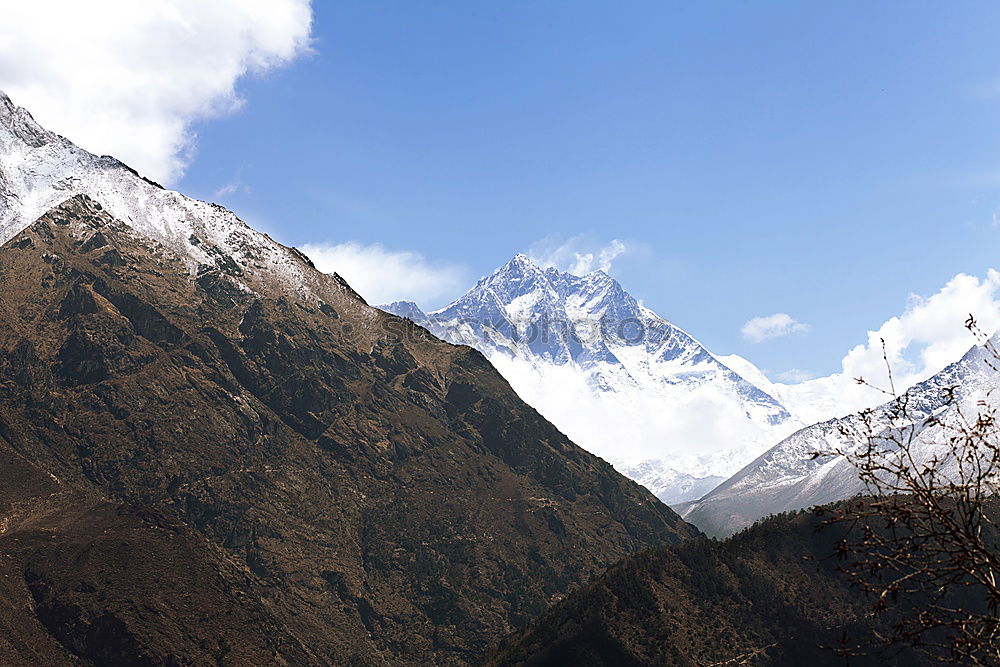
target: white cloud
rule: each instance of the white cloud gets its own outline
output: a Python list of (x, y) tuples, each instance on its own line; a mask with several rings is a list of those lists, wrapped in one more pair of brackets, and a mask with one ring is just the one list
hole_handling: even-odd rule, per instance
[[(844, 415), (882, 403), (888, 397), (882, 392), (891, 390), (882, 344), (883, 340), (896, 391), (900, 393), (958, 360), (976, 341), (963, 324), (970, 314), (974, 315), (983, 331), (991, 334), (1000, 328), (1000, 273), (990, 269), (984, 279), (960, 273), (930, 297), (911, 295), (902, 314), (891, 318), (867, 333), (866, 342), (851, 349), (842, 359), (842, 372), (828, 376), (800, 382), (793, 378), (780, 378), (793, 384), (775, 386), (782, 401), (799, 418), (813, 422)], [(857, 377), (863, 378), (877, 389), (856, 384)]]
[(91, 152), (114, 155), (153, 180), (169, 183), (177, 181), (193, 154), (196, 139), (190, 128), (192, 121), (231, 112), (243, 103), (235, 87), (240, 77), (267, 72), (308, 51), (312, 18), (309, 0), (94, 0), (87, 2), (36, 0), (4, 3), (0, 25), (0, 86), (17, 104), (26, 107), (43, 126), (64, 135)]
[(379, 244), (363, 245), (353, 241), (334, 245), (324, 244), (307, 244), (300, 249), (310, 257), (320, 270), (329, 273), (337, 272), (360, 294), (371, 304), (378, 305), (398, 300), (412, 300), (424, 307), (431, 307), (459, 295), (467, 282), (467, 270), (463, 267), (453, 264), (429, 261), (419, 253), (388, 250)]
[(520, 358), (498, 354), (491, 356), (491, 361), (522, 398), (560, 428), (572, 440), (589, 451), (612, 462), (630, 465), (646, 460), (669, 460), (672, 467), (697, 475), (730, 475), (772, 443), (765, 430), (748, 419), (745, 406), (731, 393), (710, 384), (693, 387), (681, 385), (646, 391), (595, 392), (594, 375), (574, 365), (537, 365)]
[(220, 199), (225, 199), (238, 192), (249, 193), (251, 188), (242, 182), (237, 180), (225, 184), (216, 190), (213, 194), (213, 198)]
[(811, 379), (815, 376), (807, 371), (796, 368), (792, 368), (775, 375), (780, 382), (791, 383), (800, 383)]
[(888, 380), (882, 346), (883, 338), (887, 357), (900, 390), (928, 377), (961, 357), (975, 342), (964, 324), (970, 314), (975, 316), (983, 330), (990, 334), (1000, 328), (1000, 303), (997, 292), (1000, 287), (1000, 272), (990, 269), (984, 279), (959, 273), (935, 294), (929, 297), (911, 295), (904, 313), (886, 321), (876, 330), (868, 332), (866, 343), (858, 345), (848, 352), (842, 362), (844, 374), (851, 378), (863, 377), (888, 390)]
[(217, 200), (223, 200), (227, 199), (233, 195), (239, 193), (249, 194), (251, 191), (250, 187), (243, 181), (242, 176), (244, 165), (241, 164), (230, 180), (222, 185), (213, 192), (213, 198)]
[(759, 343), (776, 338), (787, 336), (796, 333), (803, 333), (810, 330), (810, 325), (799, 322), (786, 313), (776, 313), (772, 315), (752, 318), (741, 327), (741, 332), (745, 339), (755, 343)]
[(594, 243), (584, 235), (578, 235), (562, 241), (553, 236), (534, 243), (527, 253), (534, 263), (544, 268), (552, 267), (580, 276), (599, 269), (609, 274), (614, 260), (633, 249), (631, 245), (619, 239), (614, 239), (606, 244)]
[(218, 189), (213, 193), (213, 197), (220, 198), (235, 194), (241, 187), (237, 182), (232, 182), (224, 185)]

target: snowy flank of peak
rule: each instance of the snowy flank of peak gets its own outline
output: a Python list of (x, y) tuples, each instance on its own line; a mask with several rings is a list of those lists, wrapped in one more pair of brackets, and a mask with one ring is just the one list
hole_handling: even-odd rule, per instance
[(639, 481), (663, 502), (669, 505), (677, 505), (694, 498), (703, 496), (724, 481), (723, 477), (709, 475), (700, 477), (687, 473), (682, 473), (671, 467), (664, 461), (648, 460), (627, 468), (629, 476)]
[[(804, 508), (849, 497), (863, 490), (855, 471), (845, 460), (838, 458), (813, 458), (812, 453), (850, 447), (853, 441), (845, 434), (863, 432), (862, 419), (857, 413), (815, 424), (792, 434), (699, 500), (686, 506), (683, 516), (709, 534), (719, 536), (729, 535), (767, 515)], [(930, 460), (932, 455), (941, 454), (934, 444), (945, 441), (941, 426), (924, 427), (921, 422), (933, 413), (943, 422), (959, 418), (958, 405), (967, 415), (976, 415), (982, 409), (977, 403), (995, 404), (998, 398), (996, 389), (1000, 382), (991, 353), (982, 347), (976, 345), (960, 360), (906, 391), (910, 423), (902, 424), (892, 420), (892, 402), (874, 408), (872, 415), (876, 434), (884, 435), (891, 429), (910, 427), (918, 429), (913, 452), (917, 463)], [(957, 402), (950, 404), (946, 401), (948, 388), (956, 388)], [(995, 336), (994, 345), (1000, 342)]]
[(409, 301), (396, 301), (389, 304), (379, 306), (380, 309), (402, 317), (408, 318), (420, 325), (425, 326), (430, 322), (427, 317), (415, 302)]
[(615, 464), (621, 471), (656, 491), (659, 498), (671, 503), (697, 498), (784, 436), (802, 426), (778, 399), (754, 381), (765, 376), (744, 360), (741, 374), (710, 353), (695, 338), (641, 305), (603, 270), (580, 276), (537, 265), (520, 253), (452, 304), (426, 315), (410, 302), (398, 302), (381, 308), (419, 322), (444, 339), (482, 350), (524, 399), (581, 445)]
[(867, 387), (859, 387), (853, 379), (838, 373), (793, 384), (773, 382), (751, 362), (736, 354), (717, 356), (717, 359), (766, 393), (776, 398), (802, 423), (811, 424), (842, 416), (878, 404), (882, 398), (877, 392)]
[(51, 208), (78, 194), (84, 194), (99, 202), (115, 217), (130, 225), (135, 231), (176, 252), (187, 263), (186, 270), (192, 274), (213, 267), (225, 272), (249, 289), (262, 282), (279, 284), (290, 292), (307, 295), (310, 284), (318, 275), (301, 254), (248, 227), (231, 212), (217, 205), (191, 199), (147, 180), (111, 156), (96, 156), (38, 125), (27, 110), (16, 106), (4, 93), (0, 92), (0, 243), (6, 242)]
[(736, 354), (728, 355), (715, 355), (716, 359), (731, 369), (752, 384), (758, 387), (763, 391), (772, 395), (776, 395), (775, 390), (775, 386), (760, 369), (757, 368), (753, 363), (741, 356)]

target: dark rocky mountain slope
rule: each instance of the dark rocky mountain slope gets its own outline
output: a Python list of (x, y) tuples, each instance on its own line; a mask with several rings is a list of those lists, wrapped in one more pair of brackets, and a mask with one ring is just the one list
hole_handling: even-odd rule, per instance
[[(526, 629), (510, 636), (487, 663), (491, 665), (574, 665), (579, 667), (658, 665), (700, 666), (709, 665), (827, 666), (899, 666), (941, 664), (925, 654), (903, 646), (884, 647), (874, 639), (873, 629), (887, 636), (898, 608), (872, 621), (873, 602), (840, 572), (848, 563), (835, 557), (837, 541), (846, 535), (844, 526), (828, 526), (818, 530), (821, 519), (808, 512), (771, 517), (723, 542), (704, 539), (650, 550), (628, 558), (542, 615)], [(853, 655), (842, 656), (835, 650), (846, 646)]]
[(0, 465), (4, 482), (0, 487), (0, 652), (0, 665), (45, 665), (306, 664), (317, 661), (286, 624), (269, 611), (262, 600), (266, 590), (253, 575), (183, 523), (155, 510), (114, 502), (42, 471), (4, 443), (0, 443)]
[(336, 277), (317, 273), (300, 257), (296, 270), (308, 277), (308, 290), (292, 291), (267, 283), (268, 272), (251, 275), (243, 265), (216, 258), (196, 272), (169, 248), (108, 215), (99, 202), (78, 194), (0, 247), (0, 534), (0, 664), (459, 664), (477, 661), (496, 638), (527, 622), (593, 574), (633, 551), (697, 535), (697, 531), (641, 488), (574, 444), (521, 400), (479, 352), (439, 341), (411, 322), (371, 308)]

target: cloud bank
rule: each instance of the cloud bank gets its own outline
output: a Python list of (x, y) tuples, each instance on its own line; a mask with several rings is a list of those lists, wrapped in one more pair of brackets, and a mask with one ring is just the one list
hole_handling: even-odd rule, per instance
[(912, 294), (903, 313), (886, 321), (876, 330), (868, 332), (866, 343), (857, 345), (847, 353), (842, 362), (844, 374), (851, 378), (862, 377), (886, 388), (888, 382), (881, 341), (885, 339), (886, 353), (897, 381), (904, 388), (927, 378), (958, 359), (975, 343), (964, 322), (970, 314), (975, 316), (982, 329), (992, 335), (1000, 326), (1000, 300), (997, 293), (1000, 288), (1000, 272), (990, 269), (984, 278), (959, 273), (936, 293), (928, 297)]
[(810, 325), (799, 322), (786, 313), (776, 313), (768, 316), (754, 317), (743, 325), (741, 332), (744, 338), (755, 343), (759, 343), (797, 333), (803, 333), (810, 330)]
[(349, 284), (371, 304), (376, 305), (389, 303), (398, 300), (412, 300), (424, 307), (436, 305), (444, 300), (455, 298), (467, 284), (467, 270), (460, 265), (431, 261), (418, 253), (407, 251), (391, 251), (379, 244), (365, 245), (354, 242), (335, 244), (307, 244), (300, 249), (309, 256), (320, 270), (329, 273), (335, 272), (345, 278)]
[(243, 103), (235, 86), (243, 76), (263, 74), (294, 59), (309, 49), (312, 15), (309, 0), (146, 0), (93, 0), (89, 2), (36, 0), (4, 3), (0, 32), (0, 86), (17, 104), (26, 107), (43, 126), (68, 137), (90, 152), (113, 155), (152, 179), (169, 184), (179, 179), (193, 154), (196, 138), (191, 130), (191, 122), (232, 112)]
[[(989, 270), (983, 278), (964, 274), (955, 275), (942, 289), (929, 296), (911, 294), (902, 313), (885, 321), (876, 329), (868, 331), (864, 342), (850, 349), (841, 361), (842, 372), (801, 382), (792, 374), (777, 376), (782, 383), (761, 387), (779, 397), (790, 410), (807, 421), (813, 422), (846, 415), (884, 402), (887, 396), (878, 390), (890, 391), (890, 385), (881, 341), (885, 340), (885, 354), (891, 367), (896, 391), (901, 393), (913, 385), (930, 377), (961, 358), (977, 341), (963, 325), (967, 317), (972, 314), (985, 332), (992, 334), (1000, 328), (1000, 272)], [(880, 390), (858, 384), (855, 379), (861, 377)]]
[(522, 399), (559, 427), (575, 443), (615, 464), (630, 466), (646, 460), (665, 460), (670, 466), (697, 476), (715, 475), (728, 477), (782, 436), (786, 431), (766, 432), (747, 418), (746, 409), (733, 394), (711, 385), (646, 392), (595, 392), (592, 374), (574, 365), (537, 365), (520, 358), (495, 355), (490, 359)]

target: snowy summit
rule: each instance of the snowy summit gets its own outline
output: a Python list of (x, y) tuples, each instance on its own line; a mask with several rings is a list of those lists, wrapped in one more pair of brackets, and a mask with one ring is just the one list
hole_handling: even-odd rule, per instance
[(411, 302), (397, 302), (381, 308), (414, 320), (448, 341), (473, 346), (486, 354), (523, 398), (585, 448), (613, 462), (623, 472), (654, 490), (665, 502), (674, 503), (697, 498), (800, 425), (780, 401), (726, 365), (689, 334), (642, 305), (603, 270), (580, 276), (537, 264), (524, 254), (518, 254), (452, 304), (427, 314)]

